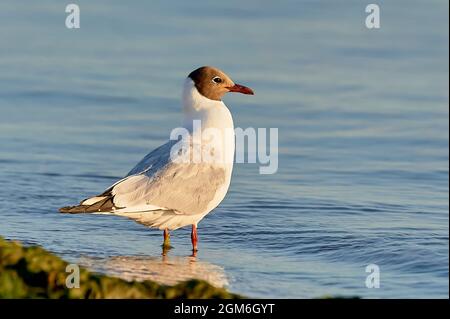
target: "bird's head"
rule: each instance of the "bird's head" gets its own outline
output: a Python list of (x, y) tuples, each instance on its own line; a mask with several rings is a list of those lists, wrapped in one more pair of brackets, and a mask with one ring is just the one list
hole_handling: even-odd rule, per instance
[(253, 90), (245, 86), (234, 83), (229, 76), (222, 71), (214, 67), (208, 66), (203, 66), (191, 72), (188, 76), (193, 82), (199, 93), (205, 97), (210, 99), (219, 101), (222, 99), (223, 95), (229, 92), (236, 92), (244, 94), (248, 94), (252, 95), (254, 94)]

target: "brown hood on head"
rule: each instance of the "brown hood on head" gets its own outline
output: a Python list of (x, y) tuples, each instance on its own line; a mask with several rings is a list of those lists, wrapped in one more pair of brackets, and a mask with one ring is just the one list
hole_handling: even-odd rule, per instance
[(229, 92), (237, 92), (245, 94), (254, 94), (252, 90), (244, 86), (236, 84), (223, 72), (216, 68), (208, 66), (204, 66), (197, 69), (190, 73), (188, 77), (192, 79), (199, 93), (208, 98), (214, 100), (220, 101), (223, 95)]

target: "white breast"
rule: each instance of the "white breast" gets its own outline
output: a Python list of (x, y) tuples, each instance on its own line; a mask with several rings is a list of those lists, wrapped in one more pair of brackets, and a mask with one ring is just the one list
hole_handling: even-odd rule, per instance
[(194, 120), (201, 121), (201, 131), (203, 136), (209, 136), (208, 132), (216, 130), (221, 136), (218, 138), (202, 139), (203, 148), (205, 144), (219, 154), (213, 164), (224, 168), (226, 172), (226, 180), (223, 186), (216, 193), (216, 195), (208, 206), (207, 213), (218, 206), (225, 196), (229, 188), (233, 166), (235, 147), (234, 125), (230, 111), (223, 102), (209, 99), (200, 94), (191, 79), (187, 78), (184, 85), (183, 96), (183, 126), (188, 129), (191, 134), (195, 134)]

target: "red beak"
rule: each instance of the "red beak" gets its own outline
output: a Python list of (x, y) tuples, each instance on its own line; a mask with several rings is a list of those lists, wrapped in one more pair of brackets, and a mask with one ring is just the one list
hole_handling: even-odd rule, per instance
[(253, 95), (255, 95), (254, 94), (253, 90), (245, 86), (237, 84), (233, 85), (235, 86), (229, 87), (228, 86), (229, 92), (236, 92), (244, 94)]

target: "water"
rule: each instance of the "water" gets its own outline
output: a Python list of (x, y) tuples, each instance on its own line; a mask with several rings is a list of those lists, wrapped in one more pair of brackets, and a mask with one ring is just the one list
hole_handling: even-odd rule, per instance
[[(69, 260), (159, 260), (162, 234), (125, 219), (106, 216), (58, 215), (57, 208), (99, 192), (124, 175), (148, 152), (166, 140), (171, 129), (179, 124), (179, 96), (184, 76), (200, 65), (215, 65), (226, 71), (235, 81), (254, 88), (256, 96), (230, 95), (224, 100), (233, 112), (236, 127), (279, 127), (279, 169), (276, 175), (259, 175), (257, 164), (236, 164), (231, 187), (224, 203), (199, 224), (200, 250), (196, 262), (225, 275), (231, 291), (254, 297), (307, 298), (328, 295), (358, 296), (371, 298), (428, 297), (448, 298), (449, 149), (448, 68), (448, 1), (381, 1), (381, 30), (365, 29), (365, 1), (275, 1), (159, 2), (137, 1), (132, 5), (122, 1), (77, 1), (81, 9), (81, 29), (72, 31), (65, 28), (64, 4), (56, 1), (6, 1), (0, 3), (0, 184), (0, 235), (30, 244), (39, 244)], [(171, 238), (175, 247), (166, 258), (187, 260), (190, 248), (189, 229), (175, 231)], [(366, 289), (366, 265), (376, 263), (381, 269), (381, 288)]]

